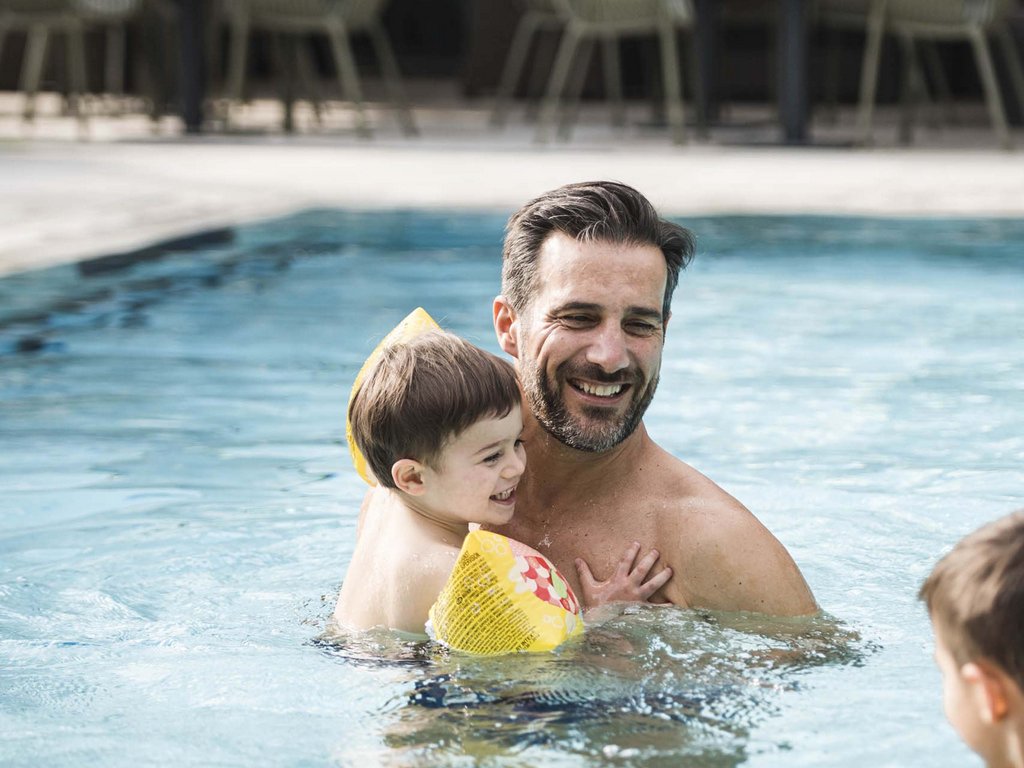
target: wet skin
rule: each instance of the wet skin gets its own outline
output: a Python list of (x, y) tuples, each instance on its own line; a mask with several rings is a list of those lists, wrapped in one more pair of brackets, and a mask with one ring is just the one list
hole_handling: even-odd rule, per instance
[(520, 484), (515, 519), (494, 529), (534, 546), (552, 559), (576, 590), (580, 587), (573, 560), (583, 557), (599, 579), (614, 571), (624, 541), (639, 541), (645, 552), (656, 547), (676, 575), (653, 597), (680, 605), (784, 614), (812, 613), (817, 609), (811, 593), (788, 553), (748, 510), (697, 471), (666, 453), (651, 440), (641, 420), (657, 384), (668, 318), (661, 315), (668, 270), (657, 246), (577, 241), (555, 232), (542, 244), (533, 296), (519, 313), (500, 295), (494, 302), (494, 326), (502, 348), (515, 357), (524, 392), (524, 436), (529, 463)]

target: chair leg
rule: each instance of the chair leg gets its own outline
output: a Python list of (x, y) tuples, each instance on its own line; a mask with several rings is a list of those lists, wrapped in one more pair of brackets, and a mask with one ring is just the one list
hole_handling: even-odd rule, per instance
[(106, 31), (106, 41), (104, 83), (104, 88), (107, 93), (122, 97), (124, 96), (124, 75), (126, 36), (124, 23), (119, 21), (111, 24)]
[(824, 99), (826, 107), (826, 118), (830, 124), (838, 124), (839, 102), (838, 94), (841, 70), (842, 35), (838, 27), (830, 26), (827, 31), (827, 42), (825, 52), (824, 79)]
[(557, 55), (565, 30), (565, 26), (561, 24), (558, 26), (546, 25), (538, 29), (538, 32), (557, 32), (557, 36), (552, 34), (538, 34), (534, 48), (535, 56), (530, 63), (526, 88), (527, 98), (525, 117), (527, 121), (536, 121), (540, 113), (554, 61)]
[(624, 128), (626, 123), (626, 116), (624, 103), (620, 60), (619, 53), (619, 40), (613, 36), (603, 39), (603, 70), (606, 92), (610, 102), (612, 126)]
[(88, 91), (86, 79), (86, 64), (84, 30), (81, 26), (77, 24), (67, 31), (68, 49), (67, 63), (72, 102), (72, 112), (77, 117), (80, 131), (86, 129), (86, 111), (84, 107), (85, 99)]
[(695, 35), (691, 28), (687, 37), (685, 58), (688, 62), (688, 75), (685, 79), (685, 84), (693, 95), (691, 100), (695, 108), (695, 121), (697, 129), (697, 136), (704, 141), (709, 137), (709, 125), (710, 121), (707, 108), (708, 101), (704, 92), (705, 86), (705, 80), (702, 71), (702, 64)]
[(909, 35), (901, 35), (900, 40), (904, 61), (904, 68), (901, 98), (901, 110), (899, 128), (899, 138), (901, 143), (910, 144), (913, 139), (913, 129), (920, 106), (923, 100), (924, 90), (924, 82), (914, 41)]
[(662, 65), (662, 78), (667, 119), (670, 127), (673, 143), (680, 144), (685, 143), (685, 118), (682, 97), (682, 87), (679, 69), (679, 60), (676, 42), (677, 29), (670, 24), (662, 24), (659, 29), (659, 35)]
[(872, 125), (882, 44), (885, 30), (885, 0), (873, 0), (867, 26), (867, 36), (862, 63), (857, 123), (857, 143), (866, 146), (872, 143)]
[(271, 51), (277, 82), (276, 90), (282, 102), (284, 112), (282, 124), (282, 130), (286, 133), (293, 133), (295, 129), (294, 118), (295, 91), (293, 70), (294, 62), (294, 50), (296, 41), (293, 35), (281, 32), (274, 32), (271, 37)]
[(530, 46), (539, 27), (540, 16), (528, 10), (522, 17), (517, 25), (509, 51), (503, 67), (495, 97), (495, 101), (490, 120), (492, 127), (500, 128), (504, 126), (507, 118), (508, 103), (513, 96), (521, 76)]
[(566, 28), (563, 35), (548, 84), (541, 110), (535, 135), (535, 142), (544, 143), (548, 141), (554, 125), (576, 50), (582, 38), (581, 31), (575, 23), (569, 23)]
[(362, 93), (355, 61), (349, 43), (347, 30), (339, 22), (335, 21), (328, 27), (328, 36), (335, 61), (334, 62), (344, 95), (352, 102), (355, 113), (356, 131), (359, 136), (369, 137), (371, 133), (365, 112)]
[(930, 79), (934, 84), (936, 100), (941, 102), (943, 112), (947, 121), (954, 125), (958, 122), (955, 108), (947, 77), (935, 44), (931, 42), (926, 42), (921, 47), (923, 62)]
[(230, 115), (232, 103), (241, 103), (243, 99), (251, 22), (247, 12), (237, 12), (232, 15), (229, 24), (229, 57), (225, 93), (227, 100), (224, 110), (224, 122), (226, 128), (230, 125)]
[(307, 96), (313, 109), (315, 121), (318, 125), (322, 124), (323, 103), (317, 81), (314, 64), (310, 55), (309, 40), (299, 39), (295, 49), (295, 69), (301, 92)]
[[(137, 60), (141, 92), (147, 95), (150, 100), (149, 116), (156, 131), (158, 124), (167, 103), (168, 84), (169, 71), (173, 69), (169, 55), (172, 38), (163, 32), (162, 18), (144, 18), (139, 35), (134, 44), (133, 59)], [(212, 64), (215, 58), (211, 56), (206, 59)]]
[(33, 24), (28, 31), (25, 56), (22, 69), (19, 88), (25, 96), (23, 111), (23, 120), (30, 121), (34, 119), (36, 95), (40, 86), (47, 45), (49, 41), (49, 29), (43, 24)]
[(980, 27), (972, 26), (968, 33), (982, 80), (988, 110), (997, 138), (1002, 146), (1007, 149), (1012, 148), (1012, 142), (990, 52), (985, 33)]
[(1024, 120), (1024, 66), (1022, 66), (1021, 59), (1008, 25), (1004, 23), (997, 27), (996, 32), (1011, 79), (1015, 97), (1017, 102), (1018, 116)]
[(403, 84), (401, 74), (391, 46), (386, 33), (380, 23), (375, 21), (368, 29), (377, 56), (381, 66), (383, 77), (391, 99), (395, 107), (400, 128), (406, 137), (417, 136), (418, 132)]
[(583, 37), (574, 57), (573, 64), (562, 105), (558, 135), (561, 140), (568, 141), (571, 137), (571, 128), (578, 118), (580, 100), (590, 68), (590, 63), (592, 59), (594, 39), (590, 37)]
[(2, 60), (2, 55), (5, 41), (8, 29), (8, 22), (4, 18), (0, 17), (0, 60)]

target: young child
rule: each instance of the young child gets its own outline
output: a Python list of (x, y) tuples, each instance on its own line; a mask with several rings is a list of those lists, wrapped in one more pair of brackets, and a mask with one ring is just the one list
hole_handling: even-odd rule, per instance
[(937, 565), (921, 587), (919, 597), (926, 602), (935, 634), (935, 657), (943, 677), (945, 715), (961, 737), (991, 768), (1024, 767), (1024, 509), (988, 524), (960, 541)]
[[(436, 330), (386, 347), (349, 405), (349, 419), (353, 436), (378, 484), (367, 496), (360, 514), (355, 547), (333, 617), (341, 627), (357, 630), (379, 627), (423, 636), (428, 612), (449, 578), (470, 524), (506, 524), (515, 512), (516, 488), (525, 468), (519, 387), (512, 365), (453, 335)], [(669, 568), (645, 580), (658, 556), (653, 550), (633, 566), (640, 545), (632, 544), (612, 579), (587, 584), (582, 603), (645, 600), (671, 577)]]

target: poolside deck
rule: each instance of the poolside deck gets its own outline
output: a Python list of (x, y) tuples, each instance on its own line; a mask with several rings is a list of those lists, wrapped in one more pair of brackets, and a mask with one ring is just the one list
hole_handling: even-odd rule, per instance
[(503, 132), (488, 127), (488, 102), (469, 103), (435, 90), (416, 112), (422, 136), (402, 139), (390, 113), (375, 114), (376, 136), (368, 141), (356, 138), (346, 124), (346, 111), (337, 109), (323, 128), (307, 129), (311, 116), (299, 113), (297, 135), (281, 136), (273, 103), (258, 103), (238, 115), (237, 131), (229, 135), (183, 136), (176, 120), (166, 120), (156, 133), (145, 118), (134, 116), (93, 118), (84, 140), (72, 119), (45, 115), (27, 127), (17, 115), (21, 101), (9, 93), (0, 96), (0, 275), (132, 249), (166, 238), (315, 206), (461, 208), (510, 210), (541, 191), (575, 179), (613, 178), (638, 186), (665, 213), (677, 215), (717, 213), (794, 213), (902, 215), (1024, 216), (1024, 132), (1017, 128), (1015, 153), (998, 150), (981, 108), (962, 110), (960, 125), (937, 130), (920, 127), (914, 146), (901, 148), (896, 140), (895, 115), (881, 111), (874, 149), (852, 148), (853, 114), (843, 113), (835, 125), (817, 119), (813, 127), (814, 146), (786, 147), (772, 143), (777, 133), (768, 108), (747, 107), (730, 112), (708, 138), (674, 148), (664, 130), (643, 126), (645, 109), (638, 104), (631, 128), (616, 132), (599, 106), (587, 106), (571, 141), (534, 145), (532, 125), (517, 115)]

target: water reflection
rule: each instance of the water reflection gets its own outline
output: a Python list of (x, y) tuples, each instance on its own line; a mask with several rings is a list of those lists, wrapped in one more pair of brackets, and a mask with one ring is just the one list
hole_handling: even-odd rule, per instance
[(551, 653), (482, 658), (451, 652), (429, 643), (398, 640), (385, 634), (321, 639), (325, 650), (350, 664), (407, 668), (398, 693), (376, 714), (386, 765), (499, 765), (533, 760), (545, 765), (584, 765), (598, 760), (645, 766), (677, 765), (723, 768), (745, 762), (752, 729), (776, 713), (780, 697), (798, 688), (801, 671), (823, 664), (859, 664), (868, 650), (854, 634), (828, 616), (794, 619), (634, 606)]

